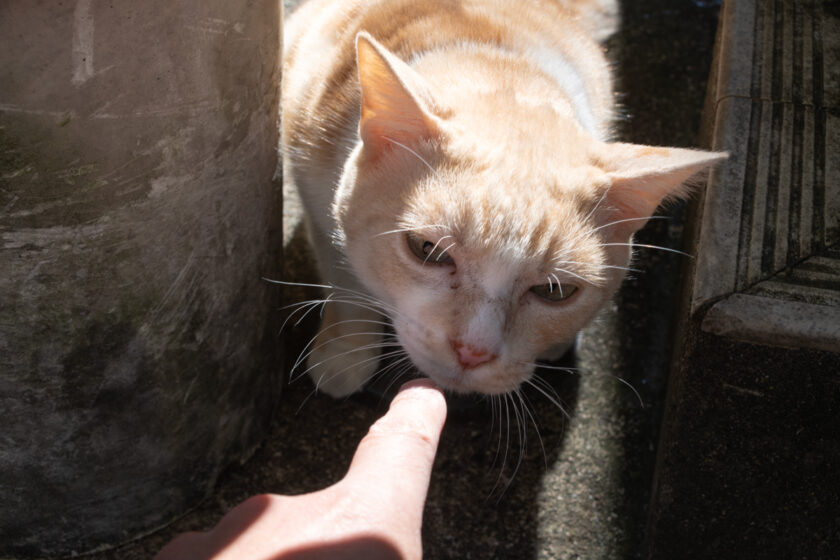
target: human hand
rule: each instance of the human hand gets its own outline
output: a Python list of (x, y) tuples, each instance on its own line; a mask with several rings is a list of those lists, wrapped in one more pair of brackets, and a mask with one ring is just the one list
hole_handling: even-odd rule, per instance
[(341, 481), (325, 489), (301, 496), (261, 495), (250, 498), (229, 511), (214, 528), (205, 533), (186, 533), (176, 538), (159, 552), (154, 560), (313, 560), (320, 559), (413, 560), (422, 558), (421, 529), (422, 517), (431, 471), (446, 413), (446, 404), (442, 394), (428, 379), (406, 383), (394, 399), (387, 414), (375, 422), (358, 446), (349, 470)]

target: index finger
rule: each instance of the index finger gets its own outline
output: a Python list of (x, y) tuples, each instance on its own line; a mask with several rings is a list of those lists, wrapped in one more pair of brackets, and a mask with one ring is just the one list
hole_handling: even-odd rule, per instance
[(405, 384), (392, 402), (389, 411), (372, 426), (359, 445), (346, 478), (353, 479), (353, 483), (377, 493), (382, 502), (393, 501), (394, 508), (405, 509), (406, 504), (411, 504), (413, 513), (421, 518), (430, 476), (441, 432), (446, 416), (446, 401), (441, 391), (429, 380), (417, 380)]

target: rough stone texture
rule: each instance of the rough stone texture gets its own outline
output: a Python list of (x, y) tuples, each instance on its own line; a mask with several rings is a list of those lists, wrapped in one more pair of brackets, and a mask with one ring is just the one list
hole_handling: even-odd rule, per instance
[(689, 245), (698, 254), (696, 265), (686, 268), (674, 367), (670, 376), (647, 537), (647, 559), (835, 558), (840, 547), (840, 525), (838, 521), (840, 445), (836, 419), (840, 398), (840, 269), (838, 262), (837, 152), (840, 146), (835, 130), (840, 72), (840, 11), (835, 1), (778, 1), (726, 2), (722, 14), (713, 75), (705, 112), (707, 136), (715, 148), (729, 150), (733, 157), (710, 177), (708, 189), (694, 211)]
[(648, 559), (766, 559), (793, 558), (810, 560), (835, 558), (840, 546), (840, 522), (836, 511), (840, 496), (836, 465), (840, 464), (840, 434), (837, 429), (837, 413), (840, 400), (840, 354), (754, 345), (695, 331), (681, 353), (680, 366), (671, 379), (648, 536)]
[(0, 404), (3, 425), (0, 442), (0, 556), (26, 557), (80, 552), (129, 540), (167, 523), (206, 496), (223, 467), (248, 455), (266, 428), (276, 383), (261, 345), (275, 296), (261, 276), (275, 274), (279, 266), (281, 193), (272, 179), (276, 164), (278, 87), (279, 7), (272, 1), (40, 2), (24, 0), (0, 3)]
[(752, 341), (840, 351), (840, 191), (836, 187), (840, 180), (840, 13), (835, 2), (782, 0), (729, 2), (724, 9), (706, 109), (709, 143), (716, 149), (730, 151), (730, 160), (712, 174), (699, 212), (698, 257), (693, 288), (692, 313), (714, 305), (704, 328), (710, 332)]

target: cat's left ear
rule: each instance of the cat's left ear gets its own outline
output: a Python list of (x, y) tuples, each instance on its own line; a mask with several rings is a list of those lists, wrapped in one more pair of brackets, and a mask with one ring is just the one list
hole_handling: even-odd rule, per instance
[(433, 100), (428, 87), (422, 77), (365, 32), (360, 32), (356, 39), (357, 59), (362, 97), (361, 104), (360, 136), (367, 149), (377, 152), (392, 148), (395, 141), (409, 146), (421, 140), (434, 138), (440, 134), (438, 119), (432, 112)]
[(687, 181), (705, 169), (726, 158), (728, 154), (677, 148), (655, 147), (621, 143), (603, 144), (597, 158), (598, 164), (607, 174), (610, 184), (606, 199), (614, 211), (609, 221), (618, 222), (616, 230), (628, 235), (640, 229), (663, 201), (688, 198), (693, 189)]

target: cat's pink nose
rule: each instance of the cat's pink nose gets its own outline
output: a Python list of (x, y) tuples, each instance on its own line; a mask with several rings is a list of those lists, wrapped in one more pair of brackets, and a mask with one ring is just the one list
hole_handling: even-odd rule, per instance
[(452, 341), (452, 346), (457, 356), (459, 364), (465, 369), (470, 369), (491, 361), (497, 358), (495, 354), (483, 348), (477, 348), (471, 345), (463, 343), (459, 341)]

